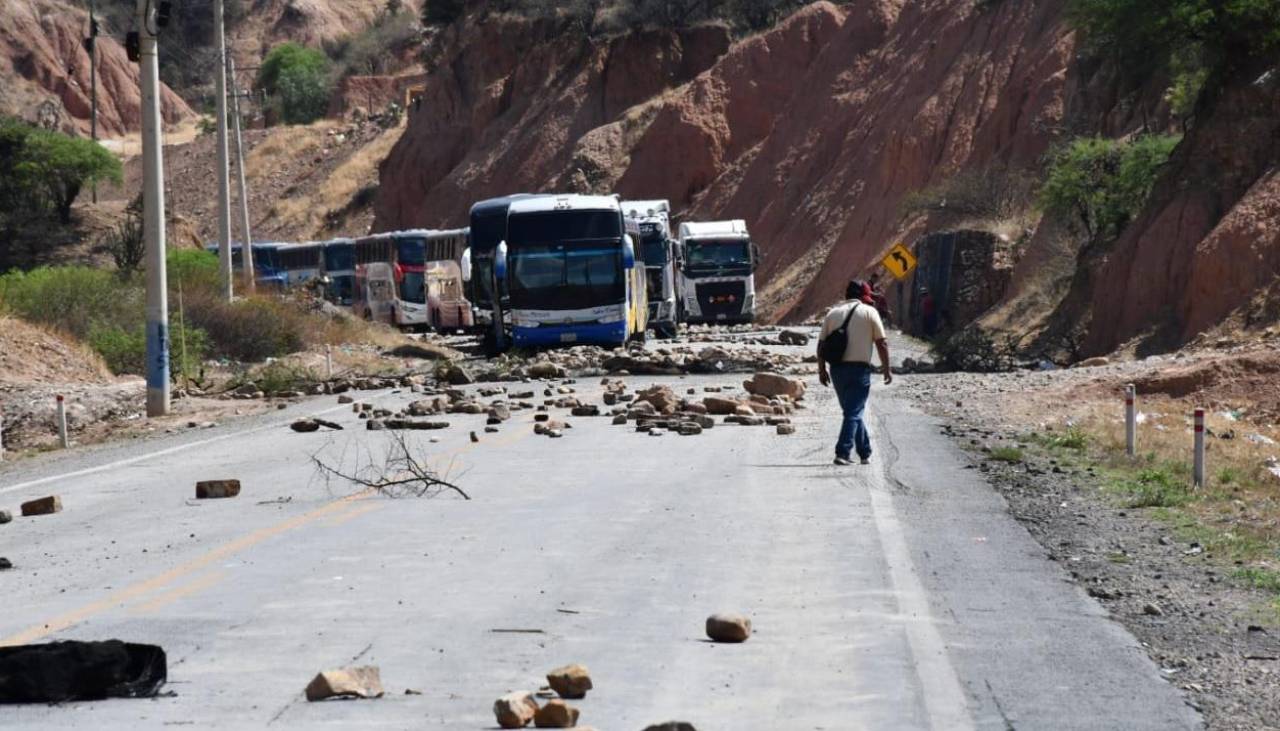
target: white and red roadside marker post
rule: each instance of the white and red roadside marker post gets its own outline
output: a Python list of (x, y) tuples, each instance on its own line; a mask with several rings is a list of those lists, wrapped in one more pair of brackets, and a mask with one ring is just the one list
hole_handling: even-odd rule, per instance
[(1205, 478), (1205, 414), (1204, 409), (1196, 409), (1194, 413), (1194, 451), (1193, 474), (1193, 484), (1198, 488), (1204, 488), (1206, 483)]
[(333, 376), (332, 345), (330, 344), (326, 344), (326, 380), (332, 380)]
[(1136, 455), (1136, 407), (1135, 403), (1136, 395), (1136, 388), (1134, 384), (1127, 384), (1125, 392), (1125, 412), (1126, 434), (1126, 453), (1129, 458), (1134, 458)]
[(56, 396), (56, 411), (57, 427), (61, 446), (64, 450), (69, 447), (69, 443), (67, 426), (65, 400), (62, 394)]

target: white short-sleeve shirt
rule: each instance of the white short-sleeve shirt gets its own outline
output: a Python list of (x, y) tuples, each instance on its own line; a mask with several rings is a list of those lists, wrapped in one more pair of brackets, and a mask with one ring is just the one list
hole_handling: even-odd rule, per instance
[(854, 362), (871, 364), (875, 351), (875, 342), (886, 337), (882, 321), (875, 307), (858, 301), (848, 301), (837, 305), (830, 310), (824, 320), (820, 337), (824, 338), (842, 325), (851, 307), (857, 306), (849, 322), (847, 344), (842, 362)]

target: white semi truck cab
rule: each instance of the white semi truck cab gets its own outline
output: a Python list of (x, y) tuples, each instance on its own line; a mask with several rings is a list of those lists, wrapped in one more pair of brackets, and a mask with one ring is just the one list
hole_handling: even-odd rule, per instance
[(751, 239), (744, 219), (723, 221), (682, 223), (679, 230), (679, 246), (683, 259), (680, 275), (680, 301), (685, 320), (691, 323), (753, 323), (755, 312), (755, 296), (754, 275), (759, 263), (759, 250)]

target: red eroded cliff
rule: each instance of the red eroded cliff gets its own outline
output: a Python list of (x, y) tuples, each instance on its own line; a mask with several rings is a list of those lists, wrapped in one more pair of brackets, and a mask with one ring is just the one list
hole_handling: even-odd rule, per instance
[(898, 235), (900, 197), (970, 163), (999, 158), (1028, 162), (1042, 153), (1062, 115), (1066, 68), (1074, 48), (1054, 2), (1004, 3), (983, 11), (967, 0), (923, 4), (880, 0), (847, 7), (818, 1), (769, 31), (725, 47), (723, 30), (639, 34), (593, 46), (509, 19), (462, 25), (448, 58), (428, 79), (425, 101), (382, 169), (378, 228), (459, 223), (472, 200), (517, 190), (586, 190), (671, 199), (675, 209), (690, 218), (745, 217), (766, 255), (764, 300), (772, 315), (806, 314), (835, 298), (848, 276), (862, 268)]
[[(1081, 134), (1127, 135), (1167, 119), (1161, 78), (1126, 92), (1113, 68), (1077, 59), (1077, 42), (1057, 0), (1011, 2), (871, 0), (854, 4), (812, 3), (771, 30), (728, 45), (724, 31), (652, 32), (594, 43), (554, 28), (481, 12), (454, 26), (407, 131), (382, 166), (376, 229), (462, 224), (471, 201), (520, 190), (616, 192), (625, 197), (669, 198), (679, 219), (745, 218), (764, 253), (760, 300), (765, 318), (798, 320), (836, 300), (849, 276), (867, 271), (892, 243), (926, 233), (927, 217), (903, 218), (903, 197), (969, 170), (998, 167), (1037, 171), (1049, 146)], [(1086, 325), (1085, 350), (1100, 353), (1153, 330), (1174, 347), (1213, 325), (1272, 283), (1280, 267), (1280, 182), (1275, 174), (1280, 116), (1277, 71), (1226, 91), (1215, 111), (1187, 136), (1146, 212), (1107, 252), (1086, 251), (1068, 298), (1062, 301), (1079, 246), (1051, 222), (1032, 232), (1003, 303), (988, 321), (1015, 330)]]
[(1089, 285), (1072, 294), (1092, 317), (1085, 346), (1092, 352), (1107, 352), (1138, 336), (1153, 351), (1178, 346), (1215, 325), (1238, 308), (1246, 307), (1259, 291), (1280, 281), (1280, 94), (1280, 73), (1263, 71), (1224, 90), (1208, 118), (1195, 125), (1177, 149), (1143, 216), (1107, 251), (1090, 264)]
[[(0, 4), (0, 96), (0, 111), (69, 132), (77, 131), (87, 135), (90, 129), (91, 94), (90, 59), (81, 42), (88, 29), (88, 14), (84, 10), (56, 0), (8, 0)], [(113, 38), (103, 35), (98, 38), (98, 122), (100, 137), (114, 137), (140, 129), (140, 99), (138, 66), (128, 60), (124, 48)], [(162, 114), (166, 123), (174, 123), (192, 115), (192, 109), (166, 86), (162, 92)]]

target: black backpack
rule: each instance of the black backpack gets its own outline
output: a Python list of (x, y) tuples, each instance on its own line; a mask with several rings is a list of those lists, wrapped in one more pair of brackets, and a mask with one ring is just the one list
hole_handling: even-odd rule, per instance
[(844, 319), (843, 323), (820, 341), (818, 348), (818, 356), (827, 363), (839, 363), (843, 361), (848, 344), (848, 327), (852, 317), (860, 303), (855, 301)]

